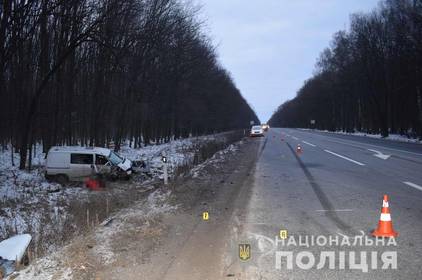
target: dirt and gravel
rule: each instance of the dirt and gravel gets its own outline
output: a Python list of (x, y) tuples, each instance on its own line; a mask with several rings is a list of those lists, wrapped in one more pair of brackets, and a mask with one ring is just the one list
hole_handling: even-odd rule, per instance
[[(198, 279), (199, 267), (203, 279), (217, 279), (226, 274), (230, 267), (230, 258), (223, 256), (230, 244), (231, 226), (234, 211), (238, 211), (248, 202), (255, 163), (265, 139), (245, 139), (216, 154), (210, 159), (191, 170), (188, 176), (180, 177), (167, 186), (162, 185), (143, 198), (137, 201), (131, 206), (120, 211), (97, 226), (85, 235), (77, 237), (68, 245), (53, 254), (39, 260), (20, 272), (16, 279), (194, 279)], [(204, 221), (201, 215), (205, 211), (209, 212), (209, 221)]]

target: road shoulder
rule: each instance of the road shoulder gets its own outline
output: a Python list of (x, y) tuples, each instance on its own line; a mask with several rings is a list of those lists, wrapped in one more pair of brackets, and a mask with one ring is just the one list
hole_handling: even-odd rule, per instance
[[(87, 235), (79, 237), (61, 250), (36, 262), (28, 268), (22, 271), (17, 279), (179, 279), (195, 279), (199, 276), (211, 279), (218, 274), (221, 275), (224, 266), (221, 257), (225, 249), (228, 226), (234, 208), (230, 202), (236, 199), (246, 182), (252, 180), (254, 168), (260, 146), (263, 141), (255, 139), (246, 139), (219, 152), (215, 156), (192, 170), (190, 176), (178, 180), (169, 187), (161, 187), (146, 198), (119, 212)], [(207, 222), (202, 220), (203, 211), (209, 212), (210, 218)]]

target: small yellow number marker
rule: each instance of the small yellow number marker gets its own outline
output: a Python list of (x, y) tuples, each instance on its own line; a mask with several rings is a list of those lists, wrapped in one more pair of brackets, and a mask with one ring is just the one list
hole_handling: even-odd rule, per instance
[(287, 230), (280, 230), (280, 238), (283, 239), (287, 239)]
[(204, 221), (210, 220), (209, 219), (209, 213), (207, 212), (203, 212), (202, 217)]

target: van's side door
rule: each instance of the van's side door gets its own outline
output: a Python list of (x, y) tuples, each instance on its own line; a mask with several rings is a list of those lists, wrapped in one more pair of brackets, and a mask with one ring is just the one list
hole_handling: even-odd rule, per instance
[(107, 158), (108, 157), (102, 156), (104, 155), (95, 154), (95, 164), (99, 173), (104, 174), (109, 174), (111, 171), (111, 164)]
[(82, 180), (86, 177), (90, 176), (92, 173), (92, 166), (94, 162), (94, 156), (93, 154), (83, 153), (71, 153), (70, 167), (71, 169), (72, 176), (74, 180)]

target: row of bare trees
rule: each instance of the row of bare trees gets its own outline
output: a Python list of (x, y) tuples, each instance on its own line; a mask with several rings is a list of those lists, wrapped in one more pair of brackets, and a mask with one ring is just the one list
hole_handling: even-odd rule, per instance
[[(356, 14), (352, 16), (349, 31), (341, 31), (335, 34), (330, 48), (323, 51), (316, 68), (315, 75), (304, 84), (295, 98), (281, 105), (272, 117), (270, 123), (277, 126), (308, 127), (331, 130), (341, 130), (349, 132), (357, 130), (372, 133), (380, 133), (386, 137), (390, 132), (422, 137), (422, 0), (389, 0), (380, 2), (377, 8), (368, 14)], [(316, 120), (315, 126), (309, 120)]]
[(0, 3), (0, 142), (4, 146), (11, 143), (21, 155), (20, 169), (31, 164), (31, 149), (35, 143), (42, 143), (45, 151), (53, 145), (87, 145), (106, 146), (113, 141), (117, 150), (123, 141), (130, 139), (135, 147), (154, 142), (193, 135), (246, 127), (250, 120), (258, 121), (254, 112), (243, 98), (226, 71), (218, 64), (213, 46), (201, 30), (201, 23), (197, 20), (195, 7), (178, 0), (5, 0)]

